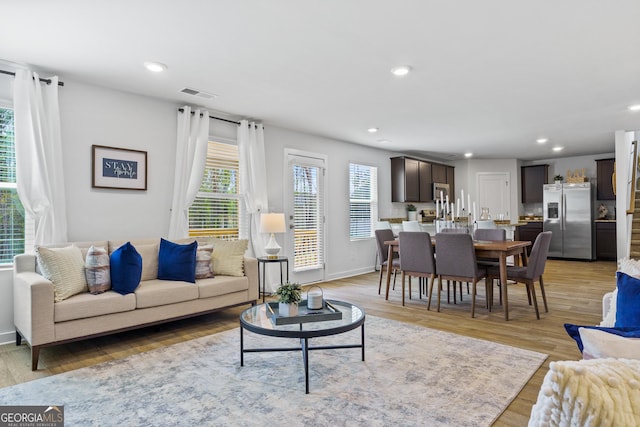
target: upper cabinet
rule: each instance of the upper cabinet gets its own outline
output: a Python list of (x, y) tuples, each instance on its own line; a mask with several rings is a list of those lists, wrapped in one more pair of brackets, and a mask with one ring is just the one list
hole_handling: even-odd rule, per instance
[(597, 200), (615, 200), (616, 196), (614, 192), (613, 185), (614, 163), (615, 159), (604, 159), (600, 160), (596, 160), (597, 166)]
[(442, 165), (406, 157), (393, 157), (391, 161), (392, 193), (392, 202), (429, 202), (433, 201), (433, 182), (450, 184), (450, 193), (453, 194), (453, 184), (454, 168), (449, 166)]
[(548, 165), (544, 164), (545, 165), (521, 166), (522, 203), (543, 203), (543, 185), (548, 183)]

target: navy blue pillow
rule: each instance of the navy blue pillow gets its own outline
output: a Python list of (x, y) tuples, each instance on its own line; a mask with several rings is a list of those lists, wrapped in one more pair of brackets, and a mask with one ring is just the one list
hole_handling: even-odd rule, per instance
[(142, 274), (142, 257), (131, 243), (128, 242), (118, 248), (111, 254), (110, 259), (111, 284), (112, 290), (121, 294), (126, 294), (134, 292), (140, 282)]
[(159, 252), (158, 279), (164, 280), (183, 281), (195, 283), (195, 272), (196, 262), (197, 242), (195, 241), (190, 244), (182, 245), (171, 242), (161, 238)]
[(620, 336), (624, 337), (635, 338), (640, 338), (640, 327), (617, 328), (613, 328), (594, 326), (584, 326), (569, 324), (563, 324), (567, 332), (576, 342), (581, 353), (583, 352), (583, 344), (579, 332), (579, 328), (597, 329), (606, 332)]
[(640, 328), (640, 280), (621, 272), (617, 272), (617, 287), (618, 291), (615, 328), (624, 328), (629, 327)]

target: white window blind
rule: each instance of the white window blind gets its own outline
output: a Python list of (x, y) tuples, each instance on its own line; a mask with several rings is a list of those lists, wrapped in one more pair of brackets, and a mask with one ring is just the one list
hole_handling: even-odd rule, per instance
[[(12, 264), (14, 255), (25, 252), (25, 224), (30, 221), (25, 221), (25, 212), (17, 194), (16, 179), (16, 170), (14, 136), (14, 122), (12, 109), (0, 107), (0, 265)], [(31, 220), (30, 235), (32, 241), (33, 233), (33, 227)]]
[(297, 164), (292, 166), (294, 198), (294, 271), (301, 271), (322, 268), (324, 267), (323, 248), (324, 224), (323, 175), (323, 168), (312, 165), (303, 165)]
[(377, 167), (351, 163), (349, 165), (349, 177), (350, 199), (349, 210), (350, 230), (350, 240), (366, 239), (372, 237), (374, 232), (374, 225), (378, 215), (377, 200)]
[(209, 140), (206, 165), (200, 189), (189, 211), (189, 236), (213, 236), (226, 239), (236, 239), (245, 237), (245, 228), (246, 221), (240, 195), (239, 170), (239, 158), (237, 145), (218, 142)]

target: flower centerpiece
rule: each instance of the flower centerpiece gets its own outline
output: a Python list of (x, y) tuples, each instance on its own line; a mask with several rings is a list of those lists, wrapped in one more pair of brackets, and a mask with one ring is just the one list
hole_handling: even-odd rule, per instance
[(279, 305), (278, 309), (281, 316), (296, 316), (298, 313), (298, 304), (302, 299), (301, 291), (302, 291), (301, 285), (297, 283), (292, 283), (286, 282), (278, 287), (276, 291), (278, 298)]

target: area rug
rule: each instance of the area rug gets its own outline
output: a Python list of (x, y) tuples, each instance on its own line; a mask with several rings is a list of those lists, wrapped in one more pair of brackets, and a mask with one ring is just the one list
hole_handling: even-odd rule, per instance
[[(543, 354), (367, 315), (365, 326), (366, 361), (362, 362), (360, 349), (313, 350), (310, 354), (310, 394), (305, 394), (304, 371), (301, 355), (297, 352), (257, 353), (245, 354), (245, 367), (239, 365), (239, 329), (232, 330), (109, 362), (5, 388), (0, 390), (0, 405), (64, 405), (65, 425), (138, 426), (260, 426), (280, 425), (301, 426), (489, 426), (505, 409), (548, 356)], [(292, 346), (296, 340), (261, 336), (245, 331), (245, 348)], [(360, 328), (345, 334), (311, 340), (313, 346), (359, 343)]]

